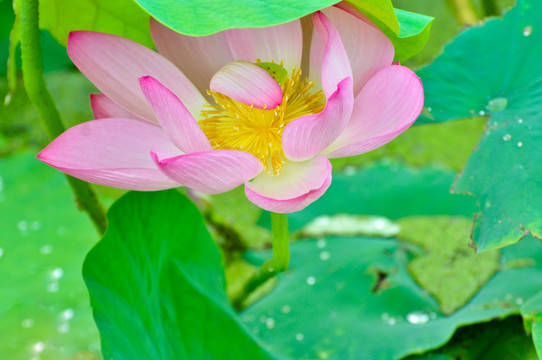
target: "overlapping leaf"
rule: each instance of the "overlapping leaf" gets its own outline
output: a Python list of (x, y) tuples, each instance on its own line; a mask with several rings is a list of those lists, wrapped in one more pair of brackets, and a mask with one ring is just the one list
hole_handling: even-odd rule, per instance
[[(188, 35), (201, 36), (232, 28), (262, 27), (280, 24), (305, 16), (315, 11), (336, 4), (338, 0), (318, 0), (314, 1), (292, 0), (265, 1), (261, 0), (217, 0), (210, 2), (196, 2), (188, 0), (136, 0), (149, 14), (167, 26), (177, 31)], [(363, 12), (382, 29), (395, 45), (397, 59), (403, 61), (419, 52), (426, 43), (433, 18), (404, 11), (394, 11), (391, 0), (352, 0), (351, 3)]]
[[(542, 234), (542, 163), (540, 159), (542, 152), (542, 69), (539, 62), (542, 55), (542, 31), (541, 24), (542, 2), (534, 0), (520, 0), (515, 8), (506, 13), (503, 19), (492, 19), (483, 25), (466, 30), (445, 48), (445, 52), (430, 65), (419, 72), (426, 92), (426, 105), (437, 122), (472, 116), (474, 114), (486, 114), (488, 119), (486, 132), (465, 167), (464, 172), (455, 185), (454, 192), (474, 194), (480, 207), (480, 213), (476, 216), (472, 237), (479, 252), (512, 244), (530, 232), (539, 238)], [(432, 121), (425, 118), (419, 121)]]
[[(403, 245), (395, 240), (363, 238), (334, 238), (299, 241), (292, 246), (292, 262), (290, 270), (281, 276), (275, 289), (268, 295), (243, 313), (242, 318), (249, 327), (276, 352), (281, 352), (294, 358), (355, 360), (398, 359), (410, 354), (421, 353), (440, 346), (447, 342), (457, 327), (520, 313), (525, 300), (538, 295), (542, 282), (542, 267), (534, 265), (542, 260), (542, 245), (535, 239), (530, 237), (523, 242), (503, 250), (501, 266), (504, 270), (496, 274), (475, 296), (467, 305), (450, 316), (445, 316), (440, 312), (438, 303), (413, 281), (406, 270), (409, 256)], [(252, 260), (260, 264), (269, 254), (253, 254)]]

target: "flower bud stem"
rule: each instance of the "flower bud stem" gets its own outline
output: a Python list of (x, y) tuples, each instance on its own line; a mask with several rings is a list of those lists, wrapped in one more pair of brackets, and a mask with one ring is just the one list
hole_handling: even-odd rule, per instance
[(290, 259), (289, 244), (289, 234), (287, 216), (286, 214), (271, 213), (272, 239), (273, 253), (273, 257), (262, 265), (262, 266), (256, 273), (252, 275), (239, 292), (232, 297), (232, 304), (237, 310), (241, 310), (244, 306), (244, 302), (251, 293), (271, 278), (277, 274), (288, 269)]
[[(36, 109), (50, 138), (53, 139), (60, 135), (65, 129), (55, 104), (46, 86), (43, 74), (43, 68), (40, 38), (38, 6), (38, 0), (22, 0), (20, 9), (21, 23), (21, 49), (23, 80), (28, 97)], [(89, 184), (73, 177), (66, 175), (69, 184), (74, 192), (77, 205), (82, 209), (87, 212), (100, 234), (104, 234), (106, 229), (106, 219), (104, 209)]]

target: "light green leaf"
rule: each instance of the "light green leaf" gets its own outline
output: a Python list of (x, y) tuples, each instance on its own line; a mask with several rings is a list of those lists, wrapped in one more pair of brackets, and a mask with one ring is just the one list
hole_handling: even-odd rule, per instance
[[(277, 0), (273, 1), (255, 0), (217, 0), (210, 2), (195, 2), (188, 0), (136, 0), (149, 14), (165, 25), (183, 34), (197, 36), (202, 36), (233, 28), (262, 27), (275, 25), (291, 21), (337, 3), (337, 0), (315, 0), (311, 1), (295, 0)], [(391, 0), (350, 0), (352, 4), (365, 14), (382, 29), (395, 45), (397, 60), (404, 61), (419, 52), (426, 43), (433, 18), (404, 11), (394, 10)]]
[(35, 159), (35, 153), (26, 152), (0, 160), (0, 331), (3, 335), (0, 344), (0, 357), (7, 359), (27, 359), (39, 356), (43, 360), (97, 359), (99, 355), (99, 338), (88, 304), (88, 296), (81, 273), (81, 265), (86, 253), (99, 238), (95, 229), (85, 213), (77, 211), (72, 194), (62, 173), (43, 164)]
[[(183, 34), (195, 36), (202, 36), (233, 28), (262, 27), (275, 25), (291, 21), (337, 3), (337, 0), (315, 0), (311, 1), (297, 0), (280, 0), (276, 1), (258, 0), (233, 0), (195, 1), (187, 0), (136, 0), (149, 14), (165, 25)], [(378, 0), (380, 1), (391, 2), (388, 0)]]
[(176, 359), (269, 359), (273, 358), (238, 321), (225, 293), (225, 283), (221, 255), (206, 229), (203, 219), (194, 205), (184, 196), (174, 190), (151, 193), (129, 193), (113, 204), (108, 214), (109, 226), (106, 235), (88, 255), (84, 263), (83, 274), (89, 290), (95, 319), (101, 334), (103, 355), (107, 359), (126, 360), (141, 359), (151, 360)]
[(49, 31), (60, 44), (66, 46), (69, 32), (76, 30), (89, 30), (109, 33), (125, 37), (148, 46), (153, 46), (148, 28), (149, 17), (133, 0), (117, 0), (113, 1), (103, 0), (41, 0), (40, 5), (40, 27)]
[[(530, 233), (538, 237), (542, 237), (542, 186), (540, 154), (542, 143), (542, 119), (541, 115), (542, 91), (542, 70), (539, 60), (542, 56), (542, 32), (539, 26), (542, 20), (542, 2), (532, 0), (520, 0), (515, 8), (506, 13), (503, 19), (491, 19), (482, 26), (473, 27), (460, 34), (431, 65), (419, 71), (426, 93), (426, 106), (430, 107), (434, 121), (444, 121), (471, 116), (475, 114), (484, 114), (488, 117), (486, 131), (465, 167), (464, 172), (455, 185), (454, 192), (475, 195), (481, 211), (476, 217), (472, 237), (480, 252), (512, 244)], [(419, 121), (430, 121), (423, 118)]]

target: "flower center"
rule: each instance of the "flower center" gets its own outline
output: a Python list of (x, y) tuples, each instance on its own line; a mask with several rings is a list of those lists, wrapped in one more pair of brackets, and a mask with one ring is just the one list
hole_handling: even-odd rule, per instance
[[(268, 71), (282, 87), (283, 96), (282, 103), (273, 109), (259, 108), (236, 101), (220, 93), (208, 90), (218, 105), (207, 105), (201, 114), (203, 118), (199, 124), (214, 149), (242, 150), (256, 156), (261, 162), (268, 173), (278, 175), (286, 159), (283, 151), (281, 138), (285, 126), (293, 120), (304, 115), (319, 113), (324, 109), (325, 99), (323, 91), (311, 92), (314, 83), (306, 78), (301, 79), (301, 70), (294, 68), (289, 77), (281, 65), (274, 64), (267, 69), (259, 61), (259, 65)], [(276, 67), (283, 69), (285, 76), (273, 76), (273, 71), (280, 73)]]

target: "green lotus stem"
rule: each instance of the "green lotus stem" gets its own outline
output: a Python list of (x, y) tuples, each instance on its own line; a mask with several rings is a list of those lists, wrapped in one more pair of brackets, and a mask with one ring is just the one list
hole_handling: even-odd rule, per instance
[(232, 299), (233, 306), (238, 310), (242, 309), (244, 301), (251, 293), (268, 280), (277, 274), (288, 269), (290, 259), (289, 244), (289, 234), (287, 216), (286, 214), (271, 213), (272, 237), (273, 257), (262, 265), (262, 266), (245, 284), (239, 293), (235, 294)]
[[(40, 38), (38, 4), (38, 0), (20, 0), (21, 50), (23, 79), (28, 97), (36, 109), (44, 125), (49, 137), (53, 139), (60, 135), (65, 129), (55, 104), (47, 88), (44, 78)], [(78, 207), (87, 212), (100, 234), (105, 234), (107, 223), (104, 209), (88, 183), (66, 175), (68, 182), (74, 193)]]
[(17, 13), (17, 9), (15, 7), (16, 3), (14, 0), (13, 5), (14, 11), (16, 15), (14, 23), (10, 32), (9, 43), (9, 49), (7, 67), (7, 77), (9, 89), (9, 92), (5, 100), (5, 105), (9, 104), (11, 97), (15, 91), (17, 87), (17, 70), (16, 53), (17, 47), (20, 41), (20, 17)]
[(448, 0), (450, 4), (453, 8), (456, 16), (460, 23), (472, 25), (478, 21), (478, 17), (475, 10), (471, 0)]

